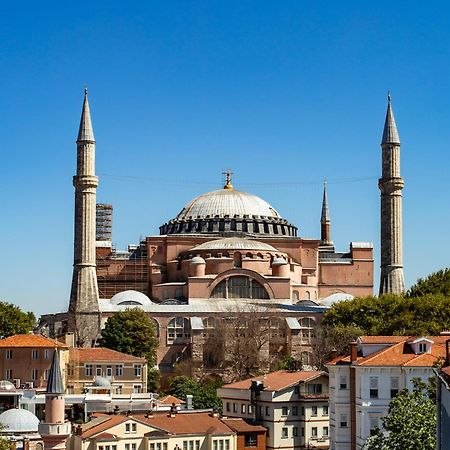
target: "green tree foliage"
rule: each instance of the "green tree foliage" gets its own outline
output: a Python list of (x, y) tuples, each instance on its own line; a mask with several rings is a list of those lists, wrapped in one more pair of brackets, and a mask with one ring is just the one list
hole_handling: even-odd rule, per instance
[(420, 297), (424, 296), (428, 294), (442, 294), (445, 296), (450, 296), (450, 271), (449, 267), (444, 269), (433, 273), (424, 279), (419, 278), (415, 285), (411, 286), (407, 293), (407, 297)]
[(186, 395), (193, 395), (193, 405), (195, 409), (203, 409), (212, 408), (220, 412), (222, 409), (222, 404), (220, 399), (217, 395), (217, 389), (221, 387), (224, 383), (219, 379), (208, 378), (201, 381), (197, 381), (187, 376), (176, 376), (170, 380), (168, 393), (182, 400), (186, 400)]
[(145, 357), (148, 363), (149, 369), (155, 365), (156, 359), (156, 350), (158, 343), (156, 336), (155, 328), (152, 321), (142, 309), (134, 308), (115, 313), (106, 321), (105, 327), (101, 333), (100, 346), (106, 347), (114, 350), (140, 357)]
[(32, 331), (36, 324), (36, 320), (35, 315), (31, 312), (23, 312), (19, 307), (7, 302), (0, 301), (0, 336), (3, 338), (17, 334), (24, 334)]
[(161, 377), (160, 376), (159, 370), (156, 368), (149, 368), (148, 370), (147, 383), (147, 388), (148, 392), (152, 392), (155, 393), (159, 392), (161, 387), (160, 384)]
[(325, 313), (323, 324), (329, 328), (341, 328), (342, 332), (351, 329), (367, 335), (437, 335), (442, 331), (450, 328), (450, 298), (440, 294), (427, 294), (420, 298), (386, 295), (380, 298), (374, 297), (357, 298), (341, 302), (334, 305)]
[(385, 432), (378, 430), (375, 435), (369, 438), (364, 448), (367, 450), (434, 450), (436, 447), (436, 407), (432, 399), (427, 396), (427, 386), (421, 382), (416, 382), (414, 390), (410, 392), (403, 390), (395, 397), (390, 402), (388, 415), (382, 418), (382, 421)]

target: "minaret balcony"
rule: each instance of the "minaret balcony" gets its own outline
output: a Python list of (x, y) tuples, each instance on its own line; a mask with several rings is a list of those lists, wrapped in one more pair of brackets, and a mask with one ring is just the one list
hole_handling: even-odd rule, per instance
[(38, 429), (40, 436), (59, 436), (70, 435), (71, 431), (71, 426), (70, 422), (58, 423), (45, 423), (41, 422)]

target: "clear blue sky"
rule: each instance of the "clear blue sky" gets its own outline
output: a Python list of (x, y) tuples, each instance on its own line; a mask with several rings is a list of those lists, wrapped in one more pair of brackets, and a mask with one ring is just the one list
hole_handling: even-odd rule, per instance
[(75, 172), (76, 138), (84, 85), (88, 84), (97, 147), (98, 201), (114, 203), (114, 241), (120, 249), (144, 236), (158, 233), (158, 226), (175, 215), (194, 196), (221, 186), (223, 168), (232, 167), (235, 187), (262, 196), (299, 228), (300, 236), (318, 238), (322, 181), (328, 179), (333, 238), (339, 250), (346, 250), (351, 240), (373, 241), (379, 266), (379, 206), (380, 142), (386, 107), (386, 92), (390, 88), (402, 145), (402, 174), (404, 178), (404, 248), (406, 284), (448, 265), (449, 184), (450, 104), (450, 6), (444, 1), (321, 2), (317, 1), (184, 1), (152, 2), (2, 2), (0, 8), (0, 102), (1, 108), (0, 219), (0, 297), (38, 314), (66, 309), (70, 291), (73, 230), (73, 196), (72, 177)]

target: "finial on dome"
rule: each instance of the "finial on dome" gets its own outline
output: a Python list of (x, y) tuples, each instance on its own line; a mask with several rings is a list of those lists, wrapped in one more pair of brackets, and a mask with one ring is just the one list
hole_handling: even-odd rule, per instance
[(235, 189), (234, 188), (231, 182), (231, 177), (233, 174), (233, 172), (229, 169), (223, 172), (223, 176), (224, 174), (226, 178), (225, 181), (224, 189), (231, 190)]

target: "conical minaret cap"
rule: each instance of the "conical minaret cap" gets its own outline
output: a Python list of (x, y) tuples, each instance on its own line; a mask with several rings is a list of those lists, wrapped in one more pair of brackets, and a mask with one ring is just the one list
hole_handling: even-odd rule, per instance
[(386, 144), (400, 144), (400, 140), (395, 120), (393, 111), (391, 105), (391, 98), (388, 94), (388, 104), (384, 128), (381, 145)]
[(48, 378), (46, 393), (49, 394), (64, 394), (65, 392), (60, 367), (58, 353), (56, 349), (55, 349), (53, 354), (53, 358)]
[(77, 140), (77, 142), (95, 142), (93, 130), (89, 105), (87, 88), (85, 88), (84, 95), (84, 99), (79, 129)]
[(321, 223), (323, 223), (330, 222), (330, 218), (328, 202), (327, 193), (327, 186), (326, 182), (324, 182), (323, 199), (322, 206), (321, 219)]

